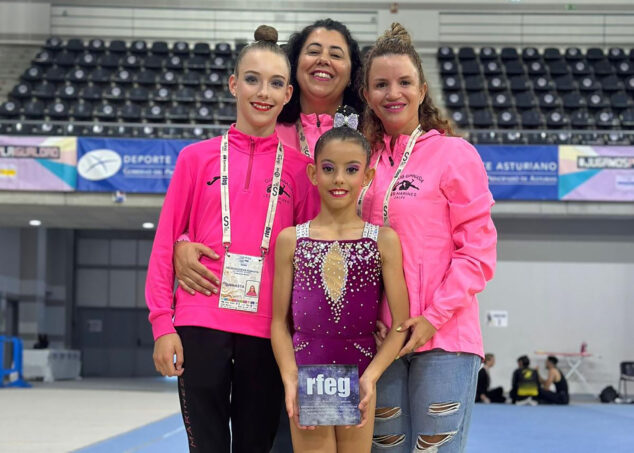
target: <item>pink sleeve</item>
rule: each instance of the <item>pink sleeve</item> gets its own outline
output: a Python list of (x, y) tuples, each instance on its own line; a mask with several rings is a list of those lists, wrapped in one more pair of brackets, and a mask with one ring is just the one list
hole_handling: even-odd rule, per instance
[(176, 332), (173, 325), (174, 270), (173, 265), (173, 249), (176, 239), (187, 229), (192, 201), (194, 177), (191, 171), (191, 165), (188, 161), (189, 154), (185, 148), (178, 157), (173, 175), (162, 208), (149, 262), (145, 288), (146, 302), (150, 311), (149, 318), (152, 325), (154, 339), (167, 334)]
[(454, 246), (450, 265), (440, 285), (433, 294), (432, 304), (425, 309), (423, 316), (437, 329), (441, 328), (453, 315), (456, 311), (472, 302), (476, 294), (483, 290), (487, 281), (493, 277), (496, 264), (496, 253), (497, 233), (491, 217), (491, 207), (494, 202), (488, 187), (488, 178), (483, 164), (476, 150), (469, 143), (463, 142), (465, 146), (457, 146), (457, 153), (453, 153), (447, 168), (441, 179), (441, 189), (448, 201), (450, 221)]

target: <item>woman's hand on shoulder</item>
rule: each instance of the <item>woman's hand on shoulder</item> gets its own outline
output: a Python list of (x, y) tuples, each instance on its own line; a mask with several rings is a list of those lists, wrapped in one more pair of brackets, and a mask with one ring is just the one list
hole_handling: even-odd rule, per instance
[(202, 256), (206, 256), (213, 260), (219, 259), (218, 254), (204, 244), (185, 241), (179, 241), (174, 246), (174, 255), (173, 260), (175, 273), (180, 287), (192, 295), (198, 292), (208, 296), (218, 292), (218, 286), (220, 283), (218, 277), (199, 261)]

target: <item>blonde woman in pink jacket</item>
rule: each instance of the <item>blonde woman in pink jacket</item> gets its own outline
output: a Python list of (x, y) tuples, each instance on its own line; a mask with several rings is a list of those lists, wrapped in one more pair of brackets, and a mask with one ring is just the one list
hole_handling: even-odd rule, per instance
[[(372, 164), (377, 172), (369, 188), (361, 193), (358, 206), (364, 220), (390, 226), (398, 233), (403, 245), (403, 262), (410, 303), (410, 318), (396, 330), (409, 329), (409, 340), (378, 383), (373, 451), (406, 452), (432, 450), (439, 453), (454, 453), (464, 451), (483, 348), (476, 295), (493, 276), (496, 260), (496, 231), (491, 218), (492, 198), (483, 164), (477, 152), (468, 142), (454, 135), (450, 124), (435, 107), (429, 94), (420, 59), (406, 30), (399, 24), (393, 24), (368, 53), (364, 64), (362, 93), (367, 102), (363, 122), (363, 131), (373, 147)], [(384, 309), (380, 317), (385, 326), (391, 326), (389, 312)], [(377, 333), (378, 343), (384, 337), (384, 328)]]

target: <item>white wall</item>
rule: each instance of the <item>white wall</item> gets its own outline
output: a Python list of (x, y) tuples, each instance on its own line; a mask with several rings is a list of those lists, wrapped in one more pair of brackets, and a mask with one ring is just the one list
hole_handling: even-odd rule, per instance
[(24, 1), (0, 1), (0, 39), (5, 39), (9, 38), (19, 41), (43, 41), (50, 33), (50, 2)]
[[(516, 358), (526, 353), (543, 370), (545, 355), (538, 355), (535, 351), (578, 352), (583, 341), (588, 343), (588, 351), (594, 355), (584, 361), (581, 370), (588, 380), (590, 385), (583, 384), (575, 377), (570, 381), (571, 391), (577, 393), (598, 393), (605, 385), (617, 385), (619, 361), (634, 360), (634, 264), (634, 222), (608, 220), (541, 220), (537, 219), (515, 220), (503, 219), (496, 222), (500, 236), (498, 269), (495, 278), (480, 297), (481, 321), (486, 352), (494, 352), (498, 362), (491, 372), (493, 386), (501, 385), (508, 391), (512, 372), (516, 366)], [(510, 324), (505, 328), (486, 326), (486, 314), (487, 310), (507, 310)], [(560, 357), (560, 366), (565, 373), (569, 367), (565, 360)]]

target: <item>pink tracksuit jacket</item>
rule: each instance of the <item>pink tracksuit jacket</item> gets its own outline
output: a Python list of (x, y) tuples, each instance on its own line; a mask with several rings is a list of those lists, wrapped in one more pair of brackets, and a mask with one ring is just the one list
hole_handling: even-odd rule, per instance
[[(185, 147), (179, 155), (171, 182), (164, 201), (150, 259), (146, 283), (146, 296), (154, 338), (176, 331), (174, 326), (198, 326), (266, 338), (270, 338), (275, 239), (283, 228), (312, 219), (319, 210), (319, 195), (306, 176), (306, 167), (310, 160), (297, 151), (285, 147), (281, 184), (270, 249), (264, 260), (260, 299), (256, 314), (219, 308), (217, 295), (206, 296), (198, 293), (191, 295), (179, 288), (174, 292), (173, 247), (176, 239), (185, 231), (192, 241), (203, 243), (222, 256), (218, 261), (202, 257), (202, 263), (218, 276), (222, 276), (224, 253), (222, 241), (220, 182), (220, 136)], [(259, 255), (269, 200), (278, 137), (276, 133), (266, 137), (255, 137), (244, 134), (232, 126), (229, 132), (229, 166), (232, 243), (230, 251), (234, 253)]]
[[(300, 113), (300, 120), (303, 127), (304, 133), (311, 152), (311, 158), (313, 158), (315, 145), (319, 137), (324, 133), (333, 127), (333, 117), (327, 114), (306, 114)], [(296, 128), (295, 123), (288, 124), (280, 123), (275, 127), (278, 135), (284, 145), (301, 151), (301, 148)]]
[[(417, 351), (440, 349), (451, 352), (465, 352), (484, 356), (476, 294), (483, 290), (486, 282), (492, 278), (495, 270), (497, 234), (491, 218), (491, 207), (494, 202), (488, 187), (487, 175), (477, 151), (467, 142), (460, 138), (444, 136), (435, 130), (431, 130), (418, 138), (408, 163), (393, 189), (389, 206), (389, 224), (399, 235), (403, 250), (403, 263), (410, 301), (410, 316), (415, 317), (422, 315), (438, 330), (431, 340)], [(363, 216), (367, 221), (378, 224), (383, 222), (382, 208), (386, 190), (400, 162), (410, 136), (402, 135), (396, 139), (394, 147), (390, 147), (391, 136), (384, 137), (385, 147), (373, 155), (372, 164), (377, 166), (376, 175), (363, 201)], [(391, 322), (388, 307), (383, 303), (381, 317), (389, 326)]]

